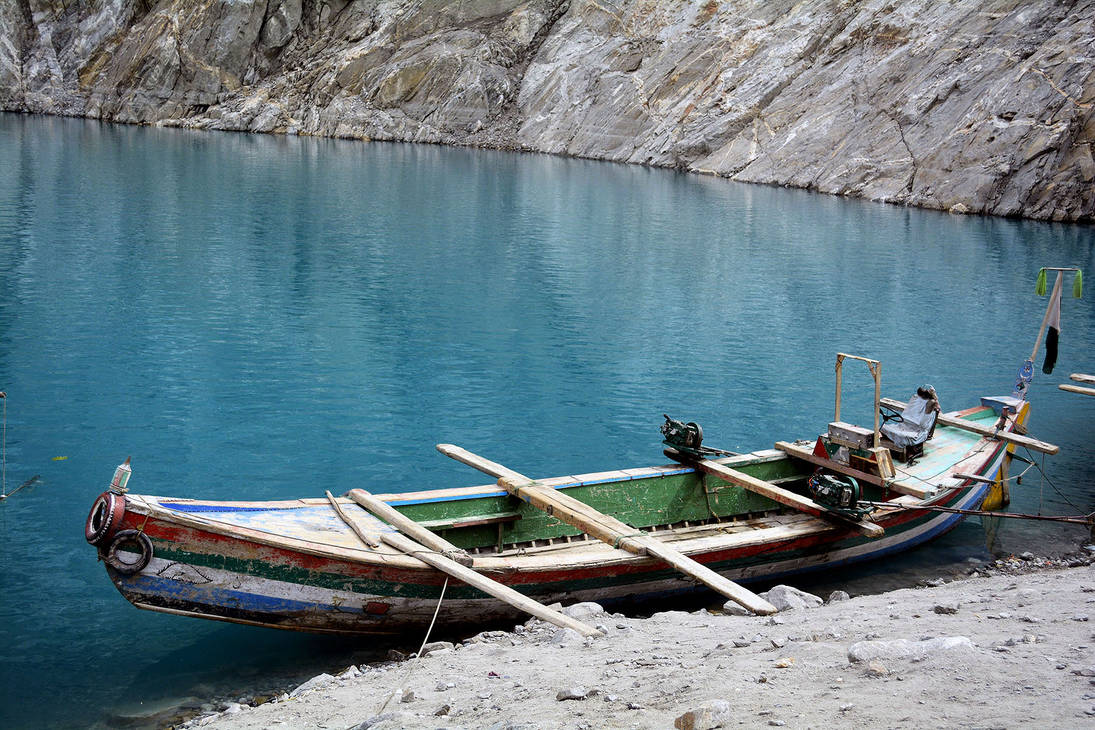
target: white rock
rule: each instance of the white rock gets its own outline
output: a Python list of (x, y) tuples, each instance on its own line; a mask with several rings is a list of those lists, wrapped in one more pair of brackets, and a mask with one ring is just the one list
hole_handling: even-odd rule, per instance
[(323, 673), (306, 681), (291, 692), (290, 696), (294, 698), (308, 692), (324, 686), (336, 680), (331, 674)]
[(850, 662), (868, 662), (878, 659), (901, 659), (920, 660), (933, 655), (956, 650), (973, 650), (973, 645), (969, 638), (960, 636), (940, 637), (918, 641), (902, 639), (889, 641), (862, 641), (849, 646), (848, 657)]
[(580, 621), (587, 621), (595, 617), (599, 617), (606, 614), (602, 606), (594, 602), (582, 602), (565, 607), (562, 611), (563, 614)]
[(790, 586), (778, 585), (768, 591), (759, 595), (773, 605), (780, 611), (818, 607), (823, 604), (823, 600), (817, 596)]

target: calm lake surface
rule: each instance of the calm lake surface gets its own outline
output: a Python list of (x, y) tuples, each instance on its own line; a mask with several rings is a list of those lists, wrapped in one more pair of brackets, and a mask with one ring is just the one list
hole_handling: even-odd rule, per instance
[[(90, 505), (124, 457), (132, 455), (134, 492), (218, 499), (282, 499), (349, 490), (395, 491), (485, 483), (486, 479), (433, 451), (437, 442), (457, 443), (535, 477), (659, 464), (662, 412), (702, 423), (708, 444), (743, 451), (820, 433), (832, 418), (834, 355), (841, 350), (881, 359), (884, 394), (904, 399), (922, 381), (935, 384), (946, 410), (967, 407), (981, 395), (1010, 393), (1016, 367), (1029, 355), (1046, 301), (1033, 293), (1039, 266), (1081, 265), (1095, 282), (1095, 228), (940, 214), (614, 164), (446, 148), (132, 128), (76, 120), (0, 115), (0, 390), (7, 391), (6, 486), (9, 491), (37, 474), (40, 481), (0, 505), (0, 727), (116, 725), (189, 697), (227, 696), (271, 688), (374, 656), (381, 646), (140, 612), (118, 595), (80, 532)], [(1095, 372), (1095, 284), (1081, 300), (1064, 299), (1059, 369), (1033, 381), (1031, 434), (1062, 446), (1061, 456), (1046, 458), (1047, 481), (1033, 471), (1013, 493), (1014, 511), (1076, 514), (1095, 509), (1095, 399), (1056, 390), (1070, 372)], [(990, 554), (980, 520), (973, 519), (928, 547), (855, 573), (814, 579), (862, 593), (940, 575)], [(1002, 525), (992, 550), (1050, 552), (1074, 549), (1087, 535), (1083, 529), (1015, 521)], [(870, 421), (871, 382), (865, 367), (845, 369), (845, 420)]]

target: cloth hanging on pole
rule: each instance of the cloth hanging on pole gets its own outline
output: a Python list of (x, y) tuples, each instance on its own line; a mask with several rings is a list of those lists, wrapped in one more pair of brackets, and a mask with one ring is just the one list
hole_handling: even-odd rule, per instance
[(1052, 299), (1049, 308), (1048, 329), (1045, 342), (1046, 354), (1042, 370), (1046, 374), (1051, 374), (1057, 362), (1060, 329), (1061, 287), (1055, 286), (1051, 295)]

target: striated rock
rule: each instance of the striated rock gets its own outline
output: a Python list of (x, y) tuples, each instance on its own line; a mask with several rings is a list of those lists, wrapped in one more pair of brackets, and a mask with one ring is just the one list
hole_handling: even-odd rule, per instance
[(1090, 53), (1095, 1), (1006, 3), (909, 0), (903, 3), (765, 2), (730, 0), (709, 3), (570, 0), (492, 0), (488, 2), (343, 0), (118, 0), (78, 3), (21, 0), (0, 3), (0, 108), (169, 126), (456, 144), (531, 150), (652, 165), (942, 210), (1082, 221), (1095, 220), (1095, 57)]

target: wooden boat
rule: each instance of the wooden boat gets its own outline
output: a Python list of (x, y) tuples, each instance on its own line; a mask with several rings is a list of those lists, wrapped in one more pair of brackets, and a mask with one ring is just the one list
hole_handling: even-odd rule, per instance
[[(111, 489), (98, 498), (87, 523), (87, 538), (98, 547), (115, 587), (138, 608), (285, 629), (354, 634), (396, 633), (428, 624), (440, 604), (439, 623), (478, 624), (519, 617), (523, 610), (435, 567), (463, 555), (472, 573), (544, 603), (594, 600), (604, 605), (703, 589), (685, 569), (697, 563), (733, 581), (775, 580), (806, 571), (844, 566), (915, 547), (957, 526), (964, 514), (921, 509), (976, 509), (998, 476), (1010, 444), (1054, 454), (1056, 447), (1022, 435), (1030, 404), (1019, 397), (986, 398), (970, 408), (940, 415), (932, 438), (915, 461), (894, 463), (875, 429), (857, 429), (839, 420), (839, 386), (836, 419), (825, 434), (751, 453), (531, 481), (483, 459), (480, 468), (504, 478), (486, 485), (365, 496), (356, 490), (347, 497), (265, 502), (226, 502), (127, 494), (128, 464), (120, 466)], [(869, 517), (843, 514), (814, 500), (806, 486), (818, 469), (859, 480), (863, 501), (879, 505)], [(399, 517), (427, 535), (411, 538), (395, 521)], [(669, 564), (654, 544), (687, 558)], [(876, 404), (901, 406), (880, 398), (876, 371)], [(624, 525), (605, 538), (602, 525)], [(398, 514), (381, 520), (382, 508)], [(539, 498), (548, 500), (547, 510), (536, 506)], [(532, 485), (539, 495), (519, 491)]]

